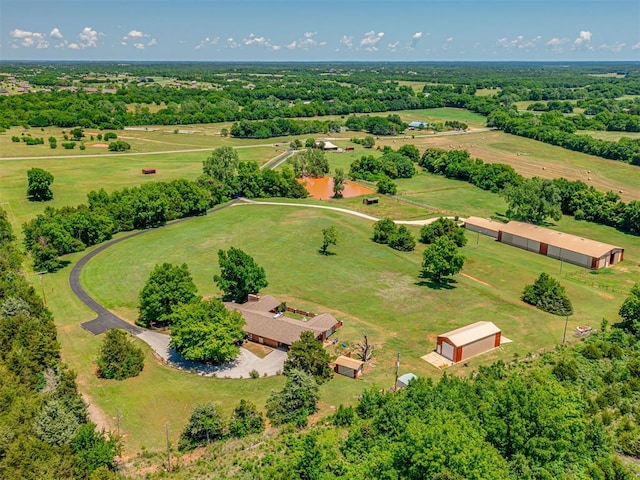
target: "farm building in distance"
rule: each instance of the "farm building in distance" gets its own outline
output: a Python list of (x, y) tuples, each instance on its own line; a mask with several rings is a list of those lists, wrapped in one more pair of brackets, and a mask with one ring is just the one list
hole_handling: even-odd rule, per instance
[(624, 256), (624, 249), (620, 247), (526, 223), (512, 221), (505, 224), (487, 219), (475, 217), (469, 217), (464, 223), (465, 228), (471, 231), (478, 232), (496, 239), (501, 242), (586, 268), (597, 269), (612, 266), (623, 260)]
[(249, 295), (249, 299), (246, 303), (240, 304), (233, 302), (224, 302), (225, 306), (230, 310), (238, 311), (246, 322), (243, 328), (248, 335), (249, 340), (275, 348), (283, 347), (288, 348), (295, 341), (299, 340), (302, 332), (311, 331), (318, 340), (324, 341), (343, 324), (328, 313), (317, 315), (307, 312), (309, 319), (305, 321), (288, 317), (283, 313), (278, 313), (277, 310), (281, 303), (274, 297), (269, 295), (262, 297), (255, 295)]
[(437, 341), (436, 352), (446, 358), (456, 363), (496, 348), (500, 346), (501, 342), (501, 330), (491, 322), (481, 321), (437, 336)]
[(346, 356), (339, 356), (334, 363), (334, 371), (339, 374), (352, 378), (358, 378), (362, 373), (364, 365), (363, 361)]

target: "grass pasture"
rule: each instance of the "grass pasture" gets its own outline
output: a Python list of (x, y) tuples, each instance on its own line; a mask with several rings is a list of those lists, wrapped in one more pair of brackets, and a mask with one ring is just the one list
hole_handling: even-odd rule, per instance
[[(421, 283), (418, 274), (423, 246), (419, 245), (415, 252), (402, 253), (371, 242), (371, 222), (356, 217), (329, 211), (283, 206), (243, 205), (156, 230), (114, 246), (88, 263), (80, 280), (93, 296), (112, 310), (134, 319), (138, 292), (153, 266), (158, 262), (187, 263), (201, 294), (206, 296), (218, 294), (211, 277), (217, 272), (217, 250), (233, 245), (251, 254), (265, 268), (270, 283), (265, 291), (308, 310), (330, 312), (345, 323), (336, 335), (351, 346), (366, 332), (377, 347), (373, 361), (361, 382), (338, 378), (323, 386), (321, 405), (325, 414), (341, 402), (351, 402), (358, 392), (370, 385), (387, 386), (393, 383), (395, 354), (402, 353), (401, 373), (411, 371), (419, 375), (438, 376), (442, 373), (419, 358), (434, 349), (436, 334), (479, 320), (494, 321), (513, 342), (471, 361), (472, 368), (501, 359), (506, 360), (558, 344), (562, 338), (565, 319), (546, 314), (520, 302), (521, 289), (543, 271), (562, 279), (577, 313), (569, 319), (569, 336), (577, 325), (587, 324), (597, 328), (602, 317), (615, 321), (617, 310), (639, 273), (640, 239), (566, 218), (559, 225), (565, 230), (627, 247), (624, 263), (602, 275), (565, 263), (560, 276), (560, 262), (492, 241), (487, 237), (469, 234), (469, 245), (463, 249), (467, 259), (463, 272), (455, 277), (454, 288), (433, 289)], [(79, 328), (80, 317), (89, 318), (85, 309), (69, 293), (65, 282), (67, 271), (45, 277), (46, 287), (56, 289), (67, 304), (54, 306), (66, 359), (79, 371), (80, 382), (108, 415), (114, 415), (115, 399), (127, 406), (127, 417), (143, 420), (126, 426), (130, 452), (145, 446), (160, 449), (162, 428), (165, 421), (183, 425), (194, 402), (206, 399), (222, 403), (226, 412), (245, 394), (261, 407), (270, 389), (279, 387), (281, 379), (237, 380), (207, 379), (179, 372), (158, 364), (148, 352), (144, 375), (124, 385), (95, 379), (91, 359), (100, 341)], [(342, 240), (332, 250), (337, 254), (325, 257), (318, 254), (322, 228), (335, 224)], [(464, 366), (450, 368), (450, 373), (467, 374)], [(154, 416), (145, 412), (153, 406), (160, 404)], [(148, 438), (144, 431), (158, 432)]]
[(454, 135), (420, 135), (395, 139), (378, 139), (376, 145), (389, 145), (396, 149), (403, 144), (415, 144), (421, 152), (427, 147), (467, 149), (473, 157), (479, 158), (488, 163), (504, 163), (513, 166), (516, 171), (526, 177), (558, 178), (562, 177), (572, 180), (580, 180), (602, 191), (611, 190), (619, 194), (624, 201), (640, 200), (640, 167), (568, 150), (534, 140), (516, 136), (497, 131), (485, 131)]

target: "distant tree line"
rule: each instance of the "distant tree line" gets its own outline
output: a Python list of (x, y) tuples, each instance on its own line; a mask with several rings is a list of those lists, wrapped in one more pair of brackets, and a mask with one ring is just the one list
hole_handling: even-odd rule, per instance
[[(108, 193), (103, 189), (92, 191), (87, 195), (87, 203), (76, 207), (46, 208), (44, 212), (23, 225), (24, 243), (34, 260), (36, 270), (54, 271), (61, 266), (60, 255), (81, 251), (87, 247), (108, 240), (117, 232), (160, 226), (169, 221), (195, 215), (202, 215), (213, 206), (239, 196), (251, 198), (264, 197), (279, 197), (302, 198), (308, 195), (303, 185), (297, 182), (291, 169), (285, 167), (281, 172), (268, 169), (260, 170), (256, 162), (239, 162), (236, 151), (228, 147), (222, 147), (214, 152), (203, 164), (203, 174), (195, 181), (179, 179), (168, 182), (153, 182)], [(232, 159), (227, 163), (226, 157)]]
[(257, 139), (308, 134), (313, 133), (323, 133), (338, 132), (342, 125), (342, 121), (322, 120), (294, 120), (281, 118), (271, 120), (253, 121), (242, 120), (233, 124), (230, 130), (231, 136), (239, 138), (257, 138)]
[[(627, 138), (622, 138), (616, 142), (597, 139), (590, 135), (576, 134), (577, 124), (584, 128), (593, 128), (592, 123), (581, 124), (580, 122), (584, 117), (575, 117), (577, 122), (572, 121), (572, 117), (566, 117), (558, 112), (547, 112), (540, 115), (534, 115), (530, 113), (519, 114), (512, 110), (496, 109), (488, 116), (487, 126), (495, 127), (509, 133), (537, 140), (554, 145), (560, 146), (567, 149), (636, 165), (640, 165), (640, 140)], [(635, 116), (629, 119), (623, 115), (622, 121), (620, 116), (613, 116), (610, 121), (619, 120), (620, 124), (624, 123), (624, 129), (628, 128), (632, 131), (640, 131), (640, 117)]]
[[(577, 219), (612, 226), (621, 230), (635, 234), (640, 234), (640, 201), (623, 202), (618, 194), (613, 192), (602, 192), (578, 180), (572, 181), (562, 178), (551, 180), (527, 179), (516, 173), (512, 166), (496, 163), (485, 163), (479, 159), (472, 159), (466, 150), (447, 150), (431, 148), (424, 151), (419, 163), (424, 168), (431, 173), (442, 175), (451, 178), (466, 181), (483, 189), (498, 193), (513, 192), (514, 188), (525, 186), (525, 190), (532, 191), (536, 188), (540, 189), (537, 195), (518, 195), (521, 205), (531, 205), (534, 201), (547, 203), (543, 209), (552, 216), (555, 208), (567, 215), (573, 215)], [(535, 216), (524, 220), (536, 220)]]

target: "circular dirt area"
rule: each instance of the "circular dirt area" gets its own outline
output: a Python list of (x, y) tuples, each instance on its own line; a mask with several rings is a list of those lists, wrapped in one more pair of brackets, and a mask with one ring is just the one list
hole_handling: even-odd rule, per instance
[[(312, 198), (321, 199), (327, 199), (333, 197), (333, 177), (327, 177), (315, 178), (309, 177), (305, 177), (298, 180), (304, 183), (305, 187), (310, 194)], [(374, 190), (352, 182), (346, 182), (344, 191), (343, 192), (343, 197), (346, 198), (374, 193)]]

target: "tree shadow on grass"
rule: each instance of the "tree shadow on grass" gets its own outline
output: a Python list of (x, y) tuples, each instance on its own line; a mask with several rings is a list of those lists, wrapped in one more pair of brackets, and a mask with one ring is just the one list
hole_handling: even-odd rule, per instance
[(318, 252), (320, 254), (323, 256), (332, 256), (336, 255), (336, 253), (331, 251), (322, 251), (322, 249), (319, 249)]
[(419, 281), (414, 284), (420, 286), (425, 286), (432, 289), (437, 290), (451, 290), (456, 288), (457, 281), (453, 279), (449, 278), (443, 278), (438, 281), (429, 278), (425, 278), (424, 280)]

